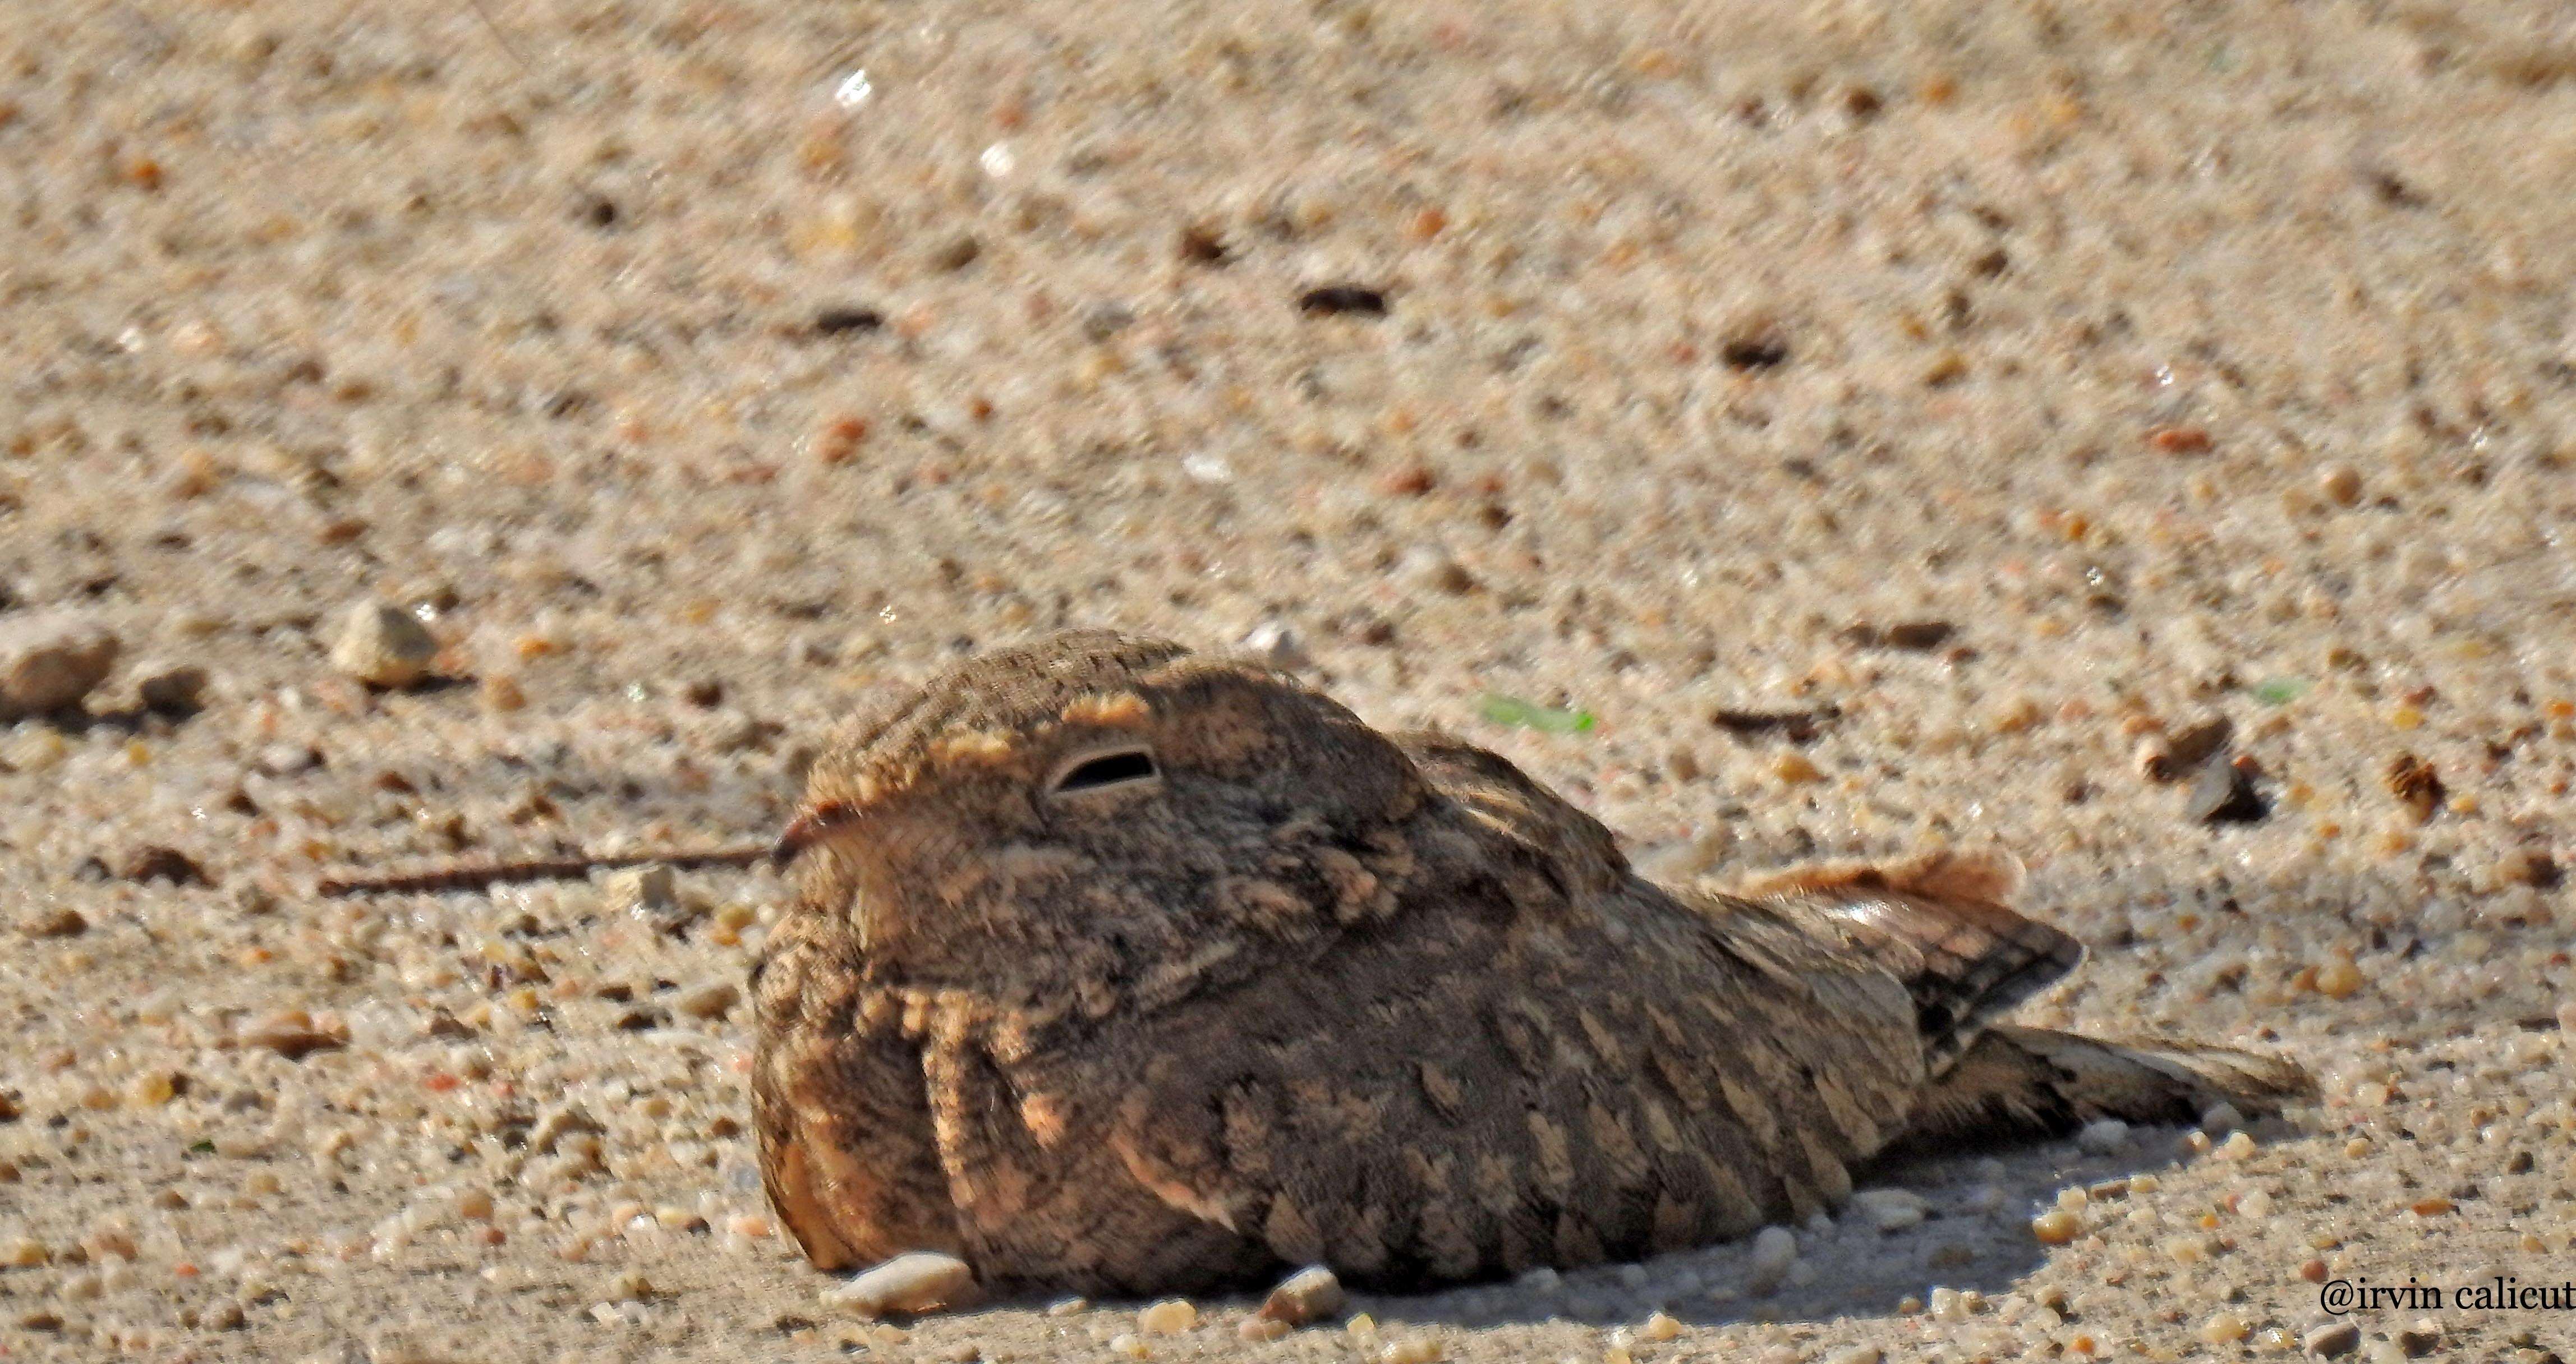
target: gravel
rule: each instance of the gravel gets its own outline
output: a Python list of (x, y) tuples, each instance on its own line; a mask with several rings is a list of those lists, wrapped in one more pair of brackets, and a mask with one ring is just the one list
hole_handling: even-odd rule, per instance
[[(2576, 735), (2569, 559), (2576, 132), (2558, 10), (2537, 0), (2451, 6), (1892, 6), (971, 6), (889, 17), (832, 6), (511, 7), (494, 31), (455, 5), (250, 0), (114, 19), (86, 6), (21, 6), (0, 29), (9, 324), (0, 337), (0, 640), (65, 623), (121, 650), (71, 701), (0, 718), (1, 1249), (30, 1239), (47, 1258), (0, 1272), (0, 1337), (33, 1358), (1103, 1359), (1437, 1350), (1454, 1360), (2152, 1359), (2303, 1347), (2324, 1283), (2563, 1278), (2576, 1173), (2569, 890)], [(2323, 1099), (2288, 1122), (1958, 1154), (1867, 1174), (1927, 1205), (1892, 1231), (1853, 1208), (1724, 1246), (1412, 1297), (1372, 1295), (1275, 1343), (1246, 1343), (1260, 1294), (1204, 1296), (1187, 1334), (1142, 1333), (1139, 1302), (1015, 1300), (895, 1323), (840, 1312), (766, 1209), (748, 1123), (743, 977), (790, 890), (766, 871), (679, 873), (671, 911), (638, 920), (589, 883), (337, 902), (308, 892), (328, 870), (751, 843), (775, 833), (824, 734), (971, 648), (1061, 623), (1113, 623), (1217, 646), (1253, 635), (1377, 725), (1442, 727), (1491, 746), (1618, 830), (1639, 863), (1717, 875), (1990, 841), (2029, 865), (2024, 901), (2093, 949), (2026, 1021), (2275, 1047), (2317, 1071)], [(2129, 766), (2142, 742), (2226, 719), (2268, 817), (2211, 827)], [(2548, 1318), (2445, 1312), (2437, 1356), (2511, 1360)], [(195, 710), (131, 705), (126, 651), (205, 670)], [(408, 641), (351, 676), (332, 661), (354, 607)], [(142, 847), (176, 850), (214, 885), (114, 875)], [(1385, 314), (1301, 312), (1302, 291), (1343, 283), (1383, 294)], [(1488, 719), (1489, 695), (1596, 723), (1550, 729)], [(2425, 1312), (2355, 1313), (2369, 1355)], [(2440, 782), (2387, 785), (2401, 755)]]

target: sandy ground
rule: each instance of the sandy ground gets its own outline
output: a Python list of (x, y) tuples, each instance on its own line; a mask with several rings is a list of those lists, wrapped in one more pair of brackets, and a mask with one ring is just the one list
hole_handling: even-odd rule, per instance
[[(1199, 1328), (1131, 1343), (1155, 1358), (1838, 1361), (2227, 1357), (2299, 1350), (2328, 1284), (2576, 1279), (2569, 934), (2576, 764), (2576, 24), (2557, 3), (1402, 5), (591, 3), (334, 2), (0, 5), (0, 635), (71, 615), (118, 635), (124, 658), (85, 710), (0, 728), (0, 1359), (1113, 1359), (1137, 1306), (1017, 1304), (899, 1327), (850, 1319), (766, 1221), (744, 1123), (745, 1014), (728, 998), (786, 888), (762, 874), (690, 873), (660, 908), (607, 885), (326, 903), (309, 889), (321, 867), (766, 837), (823, 726), (968, 649), (1062, 623), (1109, 623), (1220, 647), (1282, 623), (1333, 690), (1378, 723), (1442, 723), (1498, 748), (1602, 815), (1649, 866), (1730, 875), (1813, 857), (1997, 842), (2030, 863), (2029, 906), (2092, 941), (2095, 958), (2034, 1017), (2279, 1048), (2323, 1077), (2325, 1102), (2202, 1155), (2176, 1130), (1886, 1171), (1934, 1215), (1884, 1233), (1857, 1214), (1797, 1229), (1801, 1264), (1764, 1295), (1745, 1247), (1364, 1307), (1376, 1326), (1239, 1342), (1246, 1302), (1203, 1301)], [(2427, 1317), (2436, 1356), (2532, 1362), (2576, 1337), (2576, 1310), (2358, 1310), (2366, 1358)], [(2138, 744), (2223, 716), (2268, 814), (2211, 826), (2136, 767)], [(432, 683), (374, 693), (326, 658), (344, 612), (368, 599), (410, 608), (443, 647)], [(140, 712), (133, 685), (175, 662), (211, 675), (194, 715)], [(1489, 694), (1594, 714), (1573, 734), (1494, 720)], [(1805, 744), (1715, 715), (1829, 708)], [(1382, 290), (1384, 314), (1300, 310), (1305, 290)], [(2029, 1225), (2089, 1188), (2066, 1245)]]

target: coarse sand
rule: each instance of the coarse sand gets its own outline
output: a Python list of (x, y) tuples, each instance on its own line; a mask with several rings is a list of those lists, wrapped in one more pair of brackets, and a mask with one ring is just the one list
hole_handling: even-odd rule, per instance
[[(2576, 902), (2576, 10), (2544, 0), (1299, 4), (296, 0), (0, 1), (0, 671), (0, 903), (0, 1359), (713, 1360), (1991, 1361), (2347, 1352), (2538, 1364), (2576, 1346), (2576, 1310), (2365, 1304), (2328, 1331), (2328, 1289), (2576, 1279)], [(1110, 624), (1291, 662), (1380, 725), (1440, 724), (1497, 749), (1603, 818), (1659, 874), (1741, 876), (1800, 860), (1994, 844), (2029, 864), (2024, 906), (2086, 938), (2094, 957), (2027, 1016), (2096, 1032), (2151, 1030), (2284, 1052), (2320, 1076), (2322, 1102), (2246, 1132), (2143, 1130), (1876, 1171), (1882, 1194), (1777, 1240), (1402, 1299), (1260, 1344), (1237, 1334), (1257, 1296), (1172, 1309), (1019, 1301), (905, 1322), (852, 1316), (767, 1216), (746, 1128), (744, 970), (788, 889), (768, 872), (647, 873), (489, 892), (322, 900), (320, 871), (765, 839), (833, 720), (977, 647), (1063, 624)]]

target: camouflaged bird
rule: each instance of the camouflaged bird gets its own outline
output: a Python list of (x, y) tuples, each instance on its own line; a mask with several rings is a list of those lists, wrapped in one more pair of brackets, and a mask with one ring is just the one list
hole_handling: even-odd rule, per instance
[(986, 1285), (1142, 1294), (1255, 1282), (1290, 1264), (1323, 1263), (1362, 1286), (1402, 1288), (1645, 1255), (1734, 1236), (1839, 1202), (1856, 1166), (1894, 1145), (2061, 1131), (2093, 1117), (2185, 1121), (2219, 1098), (2258, 1112), (2306, 1089), (2297, 1068), (2242, 1053), (2161, 1042), (2122, 1046), (1992, 1021), (2079, 961), (2077, 942), (2002, 906), (2017, 873), (2001, 861), (1934, 856), (1900, 868), (1817, 869), (1724, 894), (1662, 887), (1632, 872), (1606, 829), (1493, 754), (1442, 734), (1383, 734), (1288, 676), (1145, 639), (1080, 632), (976, 658), (842, 737), (819, 762), (779, 855), (803, 860), (802, 892), (753, 972), (759, 1023), (753, 1085), (762, 1167), (771, 1202), (816, 1266), (843, 1269), (916, 1248), (961, 1255)]

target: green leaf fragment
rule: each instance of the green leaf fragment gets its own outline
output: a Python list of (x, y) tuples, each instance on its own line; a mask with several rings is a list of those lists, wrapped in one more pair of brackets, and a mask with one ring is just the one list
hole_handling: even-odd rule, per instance
[(2253, 695), (2264, 704), (2277, 706), (2286, 704), (2296, 699), (2307, 691), (2311, 684), (2305, 680), (2294, 678), (2274, 678), (2261, 683), (2253, 689)]
[(1545, 707), (1511, 696), (1489, 693), (1480, 698), (1480, 714), (1488, 721), (1555, 734), (1585, 733), (1595, 727), (1596, 717), (1588, 710)]

